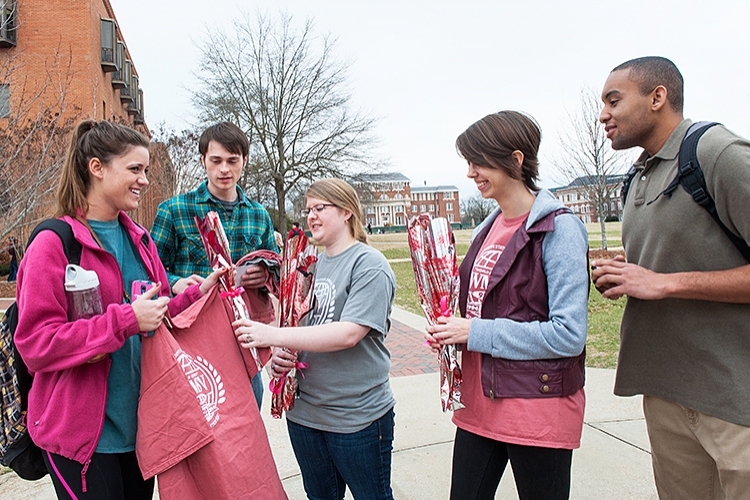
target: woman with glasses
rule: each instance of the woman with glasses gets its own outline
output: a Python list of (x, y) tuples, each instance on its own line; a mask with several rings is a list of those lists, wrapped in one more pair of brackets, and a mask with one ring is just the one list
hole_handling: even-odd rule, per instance
[(464, 344), (462, 360), (463, 378), (461, 401), (466, 407), (454, 413), (453, 420), (457, 427), (453, 453), (451, 500), (494, 499), (499, 481), (510, 461), (520, 500), (560, 500), (569, 498), (572, 450), (580, 446), (585, 403), (583, 386), (589, 281), (587, 270), (587, 233), (581, 221), (549, 192), (536, 186), (541, 129), (531, 117), (514, 111), (501, 111), (477, 121), (456, 139), (456, 148), (468, 164), (468, 177), (474, 181), (483, 198), (496, 200), (498, 207), (476, 230), (459, 271), (461, 281), (459, 303), (462, 317), (440, 318), (437, 325), (427, 327), (426, 339), (436, 348), (448, 344)]
[(356, 500), (380, 500), (393, 498), (390, 483), (395, 401), (389, 383), (390, 355), (384, 343), (390, 324), (390, 315), (395, 293), (395, 277), (384, 256), (368, 245), (363, 227), (360, 203), (353, 188), (341, 179), (325, 179), (313, 182), (306, 194), (306, 208), (303, 212), (315, 242), (324, 248), (318, 259), (315, 276), (316, 309), (307, 317), (307, 327), (279, 328), (246, 320), (236, 322), (236, 334), (245, 347), (275, 347), (271, 368), (274, 377), (281, 377), (293, 367), (296, 361), (285, 348), (300, 351), (299, 361), (308, 364), (299, 378), (299, 392), (293, 408), (287, 414), (289, 436), (302, 473), (304, 486), (309, 498), (343, 499), (347, 485)]

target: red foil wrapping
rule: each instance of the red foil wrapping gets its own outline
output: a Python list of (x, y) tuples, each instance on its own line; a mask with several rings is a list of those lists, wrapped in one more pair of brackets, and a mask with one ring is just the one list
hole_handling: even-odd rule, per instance
[[(196, 215), (195, 221), (203, 241), (211, 268), (215, 271), (224, 267), (228, 267), (233, 271), (235, 267), (232, 262), (228, 240), (217, 212), (209, 211), (203, 220)], [(247, 306), (241, 296), (244, 289), (240, 287), (235, 287), (234, 273), (223, 273), (219, 280), (222, 298), (229, 300), (236, 319), (250, 319)], [(259, 371), (262, 369), (263, 365), (255, 348), (251, 348), (251, 353)]]
[[(314, 307), (314, 273), (317, 260), (317, 248), (309, 243), (307, 236), (302, 234), (294, 236), (287, 241), (281, 269), (280, 314), (279, 323), (281, 327), (291, 327), (298, 326), (302, 320)], [(298, 385), (296, 374), (297, 369), (306, 368), (306, 364), (297, 362), (294, 368), (281, 378), (273, 378), (270, 383), (271, 399), (271, 414), (273, 418), (281, 418), (283, 411), (288, 411), (293, 407)], [(297, 351), (288, 350), (291, 354), (298, 355)]]
[[(428, 214), (422, 214), (409, 220), (408, 231), (408, 238), (415, 277), (416, 285), (421, 307), (429, 324), (435, 325), (439, 316), (450, 316), (458, 309), (459, 279), (455, 241), (449, 222), (444, 218), (433, 218)], [(458, 356), (458, 347), (454, 345), (442, 346), (438, 353), (438, 358), (440, 377), (440, 392), (442, 411), (458, 410), (464, 407), (460, 400), (461, 371)]]

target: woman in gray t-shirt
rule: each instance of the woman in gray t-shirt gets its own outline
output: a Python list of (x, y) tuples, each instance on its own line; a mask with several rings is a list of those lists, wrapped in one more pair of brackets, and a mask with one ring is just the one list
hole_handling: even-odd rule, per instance
[(389, 384), (390, 355), (384, 343), (390, 324), (390, 314), (395, 292), (395, 276), (383, 255), (367, 245), (359, 201), (352, 187), (341, 179), (323, 179), (313, 183), (307, 191), (305, 214), (313, 239), (325, 249), (319, 256), (315, 278), (316, 307), (304, 327), (278, 328), (246, 320), (238, 321), (236, 333), (245, 347), (275, 347), (271, 365), (273, 377), (281, 377), (293, 367), (296, 360), (285, 348), (301, 351), (298, 359), (309, 364), (299, 381), (299, 393), (293, 409), (286, 413), (289, 435), (302, 473), (305, 490), (310, 498), (343, 498), (347, 485), (357, 500), (366, 499), (380, 500), (393, 498), (390, 484), (395, 402)]

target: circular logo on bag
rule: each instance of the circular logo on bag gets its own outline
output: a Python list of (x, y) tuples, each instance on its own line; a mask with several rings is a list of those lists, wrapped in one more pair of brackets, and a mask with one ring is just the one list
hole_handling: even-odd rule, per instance
[(188, 354), (180, 349), (175, 353), (175, 357), (182, 368), (191, 386), (196, 393), (196, 397), (207, 421), (212, 428), (218, 423), (220, 418), (219, 409), (219, 405), (226, 401), (224, 385), (221, 377), (212, 364), (200, 356), (193, 358)]

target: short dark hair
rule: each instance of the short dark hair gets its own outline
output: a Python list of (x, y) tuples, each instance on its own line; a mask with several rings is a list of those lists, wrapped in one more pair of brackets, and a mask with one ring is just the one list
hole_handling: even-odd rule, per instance
[[(530, 190), (539, 191), (535, 183), (538, 176), (538, 151), (541, 140), (541, 129), (533, 118), (520, 112), (507, 110), (491, 114), (474, 123), (456, 139), (456, 148), (459, 153), (466, 161), (478, 166), (501, 169), (512, 179), (521, 179)], [(511, 156), (515, 150), (522, 151), (524, 158), (520, 169)]]
[(630, 60), (621, 64), (613, 69), (611, 72), (630, 69), (629, 79), (637, 83), (641, 94), (645, 96), (651, 93), (657, 86), (662, 85), (667, 89), (668, 102), (674, 111), (682, 113), (684, 100), (684, 80), (676, 65), (669, 59), (657, 56), (648, 56)]
[(246, 134), (236, 125), (230, 122), (220, 122), (204, 130), (199, 140), (199, 150), (201, 157), (206, 155), (210, 141), (215, 141), (222, 145), (225, 149), (234, 154), (240, 155), (244, 158), (249, 157), (249, 143)]

